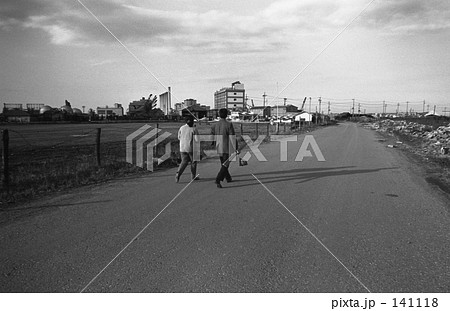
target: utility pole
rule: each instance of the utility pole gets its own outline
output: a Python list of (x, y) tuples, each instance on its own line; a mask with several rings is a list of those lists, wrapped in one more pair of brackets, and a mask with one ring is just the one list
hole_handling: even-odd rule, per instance
[(352, 99), (353, 104), (352, 105), (352, 120), (354, 118), (354, 114), (355, 104), (355, 99)]
[(328, 115), (330, 115), (330, 101), (328, 101)]
[(283, 98), (284, 102), (284, 106), (286, 106), (286, 104), (287, 98)]
[(360, 103), (358, 103), (358, 116), (360, 116)]
[(265, 92), (264, 93), (262, 96), (263, 96), (263, 107), (265, 107), (265, 100), (266, 96), (267, 96)]
[(423, 113), (425, 113), (425, 100), (423, 100)]
[(9, 166), (9, 141), (10, 141), (9, 137), (9, 133), (8, 129), (4, 129), (2, 132), (3, 148), (2, 154), (3, 178), (3, 182), (4, 190), (5, 188), (7, 194), (9, 194), (10, 179)]
[(316, 110), (315, 117), (316, 115), (315, 122), (317, 126), (318, 123), (318, 117), (317, 108), (317, 104), (315, 108)]
[(398, 116), (399, 112), (399, 108), (400, 104), (399, 102), (397, 105), (396, 115)]
[[(319, 104), (319, 114), (321, 114), (321, 101), (322, 101), (320, 96), (318, 100)], [(320, 117), (321, 121), (322, 123), (322, 117)]]
[(436, 105), (434, 105), (433, 115), (434, 114), (435, 116), (436, 112)]
[(408, 113), (409, 103), (407, 100), (406, 105), (406, 116), (408, 116)]
[(311, 116), (311, 102), (312, 98), (310, 96), (309, 98), (309, 113)]
[(385, 107), (386, 109), (385, 105), (385, 101), (383, 101), (383, 107), (382, 112), (383, 110), (383, 117), (386, 113)]

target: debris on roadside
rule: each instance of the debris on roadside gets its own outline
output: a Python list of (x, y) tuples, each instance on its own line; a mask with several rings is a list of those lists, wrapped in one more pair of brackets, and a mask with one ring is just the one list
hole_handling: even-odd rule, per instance
[[(371, 128), (380, 132), (395, 134), (400, 134), (411, 139), (417, 139), (421, 144), (419, 147), (421, 152), (432, 155), (448, 157), (450, 154), (449, 150), (450, 146), (450, 124), (444, 126), (440, 126), (434, 130), (432, 126), (401, 120), (400, 121), (394, 120), (383, 120), (372, 123)], [(404, 143), (401, 141), (396, 141), (397, 146)]]

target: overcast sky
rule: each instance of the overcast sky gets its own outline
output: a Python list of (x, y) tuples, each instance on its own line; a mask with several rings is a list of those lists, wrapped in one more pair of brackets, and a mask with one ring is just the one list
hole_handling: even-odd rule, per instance
[(151, 94), (161, 94), (170, 86), (173, 92), (173, 102), (180, 102), (187, 98), (197, 99), (199, 103), (213, 106), (214, 92), (238, 80), (244, 84), (248, 95), (255, 105), (261, 105), (264, 91), (270, 104), (287, 102), (299, 106), (304, 97), (311, 97), (313, 111), (320, 96), (324, 105), (330, 101), (331, 112), (349, 111), (353, 97), (368, 112), (382, 111), (382, 100), (387, 100), (388, 111), (394, 112), (399, 101), (402, 112), (408, 107), (422, 112), (423, 100), (440, 113), (446, 106), (450, 114), (450, 0), (375, 0), (367, 7), (371, 0), (238, 0), (128, 0), (2, 0), (0, 4), (0, 80), (0, 103), (44, 103), (54, 107), (62, 106), (66, 98), (75, 107), (94, 108), (121, 102), (127, 109), (129, 102)]

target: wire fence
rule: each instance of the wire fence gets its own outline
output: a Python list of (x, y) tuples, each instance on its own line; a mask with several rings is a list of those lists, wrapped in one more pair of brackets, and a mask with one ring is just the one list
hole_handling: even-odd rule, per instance
[[(136, 173), (145, 174), (146, 170), (131, 164), (127, 162), (127, 137), (143, 126), (143, 123), (112, 123), (90, 124), (49, 124), (9, 125), (0, 127), (3, 135), (3, 141), (1, 145), (2, 162), (1, 173), (2, 182), (0, 188), (1, 192), (0, 203), (15, 202), (35, 196), (41, 193), (46, 193)], [(246, 135), (254, 140), (263, 135), (267, 137), (274, 134), (293, 134), (302, 129), (307, 129), (304, 124), (280, 124), (239, 122), (233, 122), (237, 138)], [(179, 162), (179, 146), (177, 136), (178, 129), (184, 124), (180, 122), (147, 123), (154, 129), (159, 129), (161, 133), (171, 133), (164, 142), (170, 142), (172, 152), (170, 158), (157, 168), (172, 167)], [(207, 122), (200, 122), (195, 125), (201, 135), (210, 134), (211, 124)], [(161, 156), (165, 153), (164, 144), (160, 143), (155, 149), (155, 156)], [(211, 148), (210, 144), (206, 144), (201, 148)]]

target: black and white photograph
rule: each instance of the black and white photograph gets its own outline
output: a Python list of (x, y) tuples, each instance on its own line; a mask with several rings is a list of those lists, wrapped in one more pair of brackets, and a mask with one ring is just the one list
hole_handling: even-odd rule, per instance
[(0, 2), (0, 298), (6, 308), (54, 310), (99, 307), (112, 310), (151, 308), (201, 310), (260, 309), (345, 310), (351, 308), (374, 310), (419, 309), (450, 310), (450, 9), (448, 0), (4, 0)]

